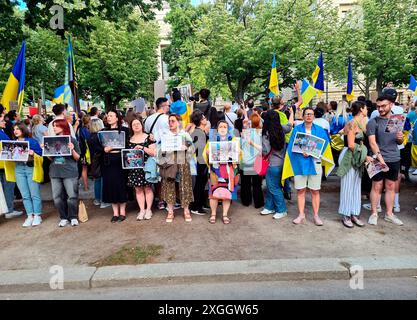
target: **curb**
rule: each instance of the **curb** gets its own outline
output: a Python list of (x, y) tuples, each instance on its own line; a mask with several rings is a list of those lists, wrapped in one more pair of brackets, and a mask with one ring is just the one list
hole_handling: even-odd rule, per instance
[[(239, 282), (262, 281), (290, 281), (313, 280), (348, 280), (356, 274), (356, 265), (362, 268), (364, 278), (375, 278), (408, 277), (417, 276), (417, 256), (399, 256), (397, 257), (376, 257), (297, 259), (257, 260), (229, 261), (170, 263), (164, 263), (133, 266), (116, 266), (96, 268), (92, 267), (84, 267), (64, 268), (64, 289), (84, 289), (158, 285), (181, 284), (200, 282)], [(57, 272), (51, 272), (45, 269), (33, 270), (0, 271), (0, 293), (39, 291), (51, 291), (50, 282), (56, 283)]]

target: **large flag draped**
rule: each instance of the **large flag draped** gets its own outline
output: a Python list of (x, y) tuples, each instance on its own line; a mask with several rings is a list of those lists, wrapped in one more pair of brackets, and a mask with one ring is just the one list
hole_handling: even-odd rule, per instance
[(312, 75), (312, 79), (314, 84), (313, 86), (316, 90), (317, 89), (319, 99), (325, 89), (324, 84), (324, 73), (323, 56), (321, 51), (319, 56), (316, 68)]
[(416, 95), (417, 97), (417, 81), (413, 75), (411, 75), (410, 78), (410, 84), (408, 89), (412, 91), (413, 91), (415, 97)]
[(171, 104), (170, 109), (170, 113), (174, 113), (180, 115), (182, 119), (183, 125), (183, 129), (190, 121), (190, 115), (191, 113), (189, 105), (184, 102), (180, 100), (177, 101)]
[(269, 96), (271, 97), (279, 95), (279, 83), (277, 70), (276, 65), (276, 56), (274, 52), (272, 63), (270, 79), (269, 86), (270, 92)]
[(68, 45), (67, 54), (66, 69), (66, 73), (64, 93), (64, 102), (73, 107), (72, 109), (78, 113), (80, 112), (80, 107), (78, 93), (78, 86), (76, 76), (76, 69), (74, 59), (73, 47), (72, 45), (71, 36), (68, 36)]
[(11, 101), (17, 101), (19, 112), (20, 113), (23, 103), (24, 94), (25, 78), (25, 72), (26, 56), (25, 58), (26, 44), (23, 40), (22, 46), (19, 53), (12, 70), (2, 96), (1, 103), (5, 108), (7, 110), (9, 110)]
[(312, 86), (310, 84), (305, 78), (302, 83), (301, 91), (302, 99), (302, 103), (300, 107), (301, 108), (305, 108), (310, 102), (316, 94), (317, 92), (317, 90)]
[[(316, 175), (315, 165), (316, 159), (310, 156), (306, 157), (299, 153), (293, 153), (292, 149), (297, 132), (307, 133), (306, 132), (304, 123), (294, 127), (287, 149), (284, 161), (282, 178), (281, 182), (284, 186), (284, 181), (290, 177), (298, 175)], [(331, 150), (329, 138), (327, 132), (318, 125), (312, 124), (311, 134), (324, 140), (325, 143), (321, 157), (322, 163), (325, 169), (325, 175), (328, 176), (334, 168), (335, 166)]]
[(349, 102), (353, 100), (354, 99), (353, 84), (353, 74), (352, 69), (351, 58), (349, 58), (348, 69), (348, 76), (347, 87), (347, 91), (346, 100)]

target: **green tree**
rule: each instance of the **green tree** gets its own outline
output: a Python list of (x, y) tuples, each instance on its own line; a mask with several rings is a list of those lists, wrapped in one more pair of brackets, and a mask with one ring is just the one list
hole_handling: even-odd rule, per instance
[(159, 43), (158, 28), (155, 23), (147, 22), (135, 15), (131, 15), (127, 20), (116, 23), (108, 21), (104, 21), (97, 17), (92, 22), (94, 29), (91, 33), (88, 41), (74, 39), (77, 69), (79, 77), (79, 85), (82, 92), (101, 97), (105, 103), (106, 109), (117, 106), (122, 99), (132, 99), (138, 96), (149, 98), (153, 95), (153, 83), (158, 77), (156, 50)]
[(64, 10), (64, 30), (56, 30), (57, 34), (65, 38), (65, 32), (69, 32), (75, 35), (79, 35), (88, 36), (94, 27), (92, 18), (99, 17), (104, 20), (116, 22), (120, 19), (126, 19), (135, 9), (139, 12), (144, 20), (151, 20), (155, 17), (153, 9), (157, 8), (161, 9), (162, 0), (66, 0), (25, 0), (28, 10), (25, 15), (25, 21), (28, 26), (33, 29), (37, 27), (49, 28), (49, 22), (52, 17), (50, 10), (51, 7), (57, 4), (63, 6)]
[[(339, 31), (333, 39), (334, 50), (340, 48), (353, 58), (353, 66), (355, 73), (355, 82), (365, 94), (369, 98), (370, 89), (374, 84), (378, 92), (381, 92), (388, 82), (392, 81), (397, 86), (408, 84), (410, 73), (416, 72), (417, 53), (416, 55), (417, 42), (415, 32), (417, 25), (417, 0), (411, 0), (397, 1), (393, 0), (361, 0), (354, 11), (343, 21), (338, 26)], [(332, 62), (332, 73), (335, 79), (346, 81), (347, 59)], [(342, 64), (346, 67), (343, 71)]]
[[(295, 80), (311, 75), (319, 49), (325, 47), (329, 38), (335, 33), (328, 21), (336, 17), (336, 11), (326, 1), (317, 5), (308, 0), (292, 1), (294, 0), (270, 1), (254, 0), (216, 1), (211, 5), (201, 5), (195, 8), (186, 0), (174, 0), (170, 2), (172, 9), (166, 20), (172, 24), (171, 45), (167, 49), (164, 56), (169, 65), (171, 74), (175, 74), (177, 82), (204, 82), (209, 86), (219, 86), (219, 82), (226, 85), (234, 99), (242, 99), (248, 89), (256, 94), (266, 93), (271, 66), (272, 53), (277, 52), (277, 66), (282, 86), (292, 85)], [(204, 81), (195, 78), (199, 74), (204, 74)]]

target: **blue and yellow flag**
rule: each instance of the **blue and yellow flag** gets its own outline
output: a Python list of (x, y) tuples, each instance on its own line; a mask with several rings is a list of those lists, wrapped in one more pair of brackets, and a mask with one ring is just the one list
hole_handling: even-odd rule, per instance
[[(282, 179), (282, 185), (284, 185), (284, 181), (290, 177), (300, 175), (316, 175), (315, 164), (316, 159), (310, 156), (306, 157), (300, 153), (293, 153), (292, 149), (297, 132), (306, 133), (305, 127), (304, 123), (294, 127), (287, 149), (286, 155), (284, 161)], [(325, 175), (328, 176), (334, 168), (335, 166), (329, 140), (328, 133), (318, 125), (312, 124), (311, 134), (324, 140), (325, 142), (321, 156), (322, 164), (325, 169)]]
[(354, 99), (353, 84), (353, 74), (352, 69), (351, 58), (349, 58), (348, 69), (348, 75), (346, 100), (349, 102), (353, 100)]
[(417, 81), (413, 75), (411, 75), (410, 78), (410, 84), (408, 89), (412, 91), (413, 91), (415, 97), (416, 95), (417, 97)]
[(72, 106), (73, 110), (79, 113), (80, 111), (80, 106), (78, 94), (78, 86), (77, 82), (73, 48), (71, 38), (71, 36), (68, 36), (68, 45), (67, 54), (66, 69), (66, 73), (64, 93), (64, 102), (71, 106)]
[(191, 112), (190, 111), (190, 107), (184, 102), (180, 100), (177, 101), (171, 104), (170, 109), (170, 113), (173, 113), (178, 115), (181, 116), (184, 129), (186, 126), (190, 121), (190, 116)]
[(302, 103), (300, 107), (301, 108), (305, 108), (310, 102), (316, 94), (317, 92), (317, 90), (312, 86), (310, 84), (305, 78), (302, 83), (301, 91), (302, 99)]
[(64, 102), (64, 91), (66, 86), (64, 85), (61, 86), (55, 89), (54, 94), (54, 96), (52, 102), (54, 102), (56, 104), (63, 104)]
[(11, 101), (17, 101), (19, 113), (20, 113), (23, 103), (24, 94), (25, 76), (25, 72), (26, 56), (25, 58), (26, 44), (23, 40), (22, 46), (19, 53), (10, 75), (2, 96), (1, 103), (7, 111), (9, 110)]
[(270, 77), (269, 88), (270, 90), (269, 97), (271, 97), (279, 95), (279, 82), (277, 70), (276, 65), (276, 56), (274, 52), (273, 57), (273, 59), (272, 64)]
[(312, 75), (312, 80), (314, 84), (313, 86), (316, 90), (317, 89), (319, 99), (325, 89), (324, 82), (324, 73), (323, 56), (321, 51), (319, 56), (316, 68)]

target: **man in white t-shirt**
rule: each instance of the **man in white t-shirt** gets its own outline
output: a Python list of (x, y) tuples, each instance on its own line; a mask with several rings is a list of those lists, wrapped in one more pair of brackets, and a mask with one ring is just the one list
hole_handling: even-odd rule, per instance
[(156, 107), (157, 111), (146, 119), (144, 125), (144, 131), (150, 134), (153, 134), (153, 136), (156, 141), (160, 141), (161, 134), (166, 131), (169, 131), (169, 124), (168, 120), (169, 104), (168, 99), (164, 97), (161, 97), (156, 100)]
[[(53, 106), (52, 111), (55, 115), (56, 116), (54, 120), (49, 123), (48, 128), (48, 136), (55, 136), (55, 133), (53, 129), (53, 123), (55, 120), (62, 119), (66, 119), (68, 112), (64, 104), (57, 104)], [(72, 124), (69, 123), (71, 135), (74, 138), (76, 138), (75, 130), (74, 129), (72, 125)]]

